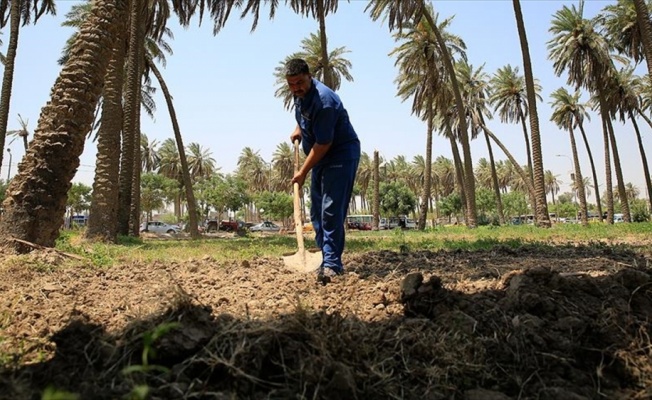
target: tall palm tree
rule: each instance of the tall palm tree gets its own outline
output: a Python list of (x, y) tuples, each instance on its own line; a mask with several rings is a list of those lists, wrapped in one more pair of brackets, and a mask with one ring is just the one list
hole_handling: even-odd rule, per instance
[[(339, 4), (339, 0), (290, 0), (290, 5), (293, 10), (301, 15), (310, 16), (318, 20), (319, 28), (319, 38), (320, 42), (321, 56), (319, 61), (318, 70), (323, 70), (323, 83), (334, 90), (335, 80), (334, 76), (335, 74), (334, 69), (330, 59), (328, 50), (326, 28), (325, 19), (328, 14), (336, 12)], [(258, 0), (249, 0), (253, 2)]]
[(536, 199), (536, 208), (535, 212), (537, 225), (541, 227), (550, 227), (551, 223), (548, 211), (544, 179), (544, 169), (541, 148), (540, 130), (538, 114), (536, 102), (537, 101), (536, 84), (533, 75), (529, 47), (522, 13), (519, 0), (513, 0), (513, 6), (520, 40), (523, 62), (526, 85), (526, 89), (528, 104), (530, 108), (530, 130), (532, 150), (533, 166), (533, 176)]
[[(276, 149), (272, 155), (272, 165), (278, 176), (278, 185), (275, 186), (275, 190), (283, 191), (288, 193), (292, 190), (291, 181), (294, 174), (294, 149), (286, 142), (282, 142), (277, 145)], [(300, 156), (302, 155), (300, 151)]]
[(583, 0), (578, 8), (565, 6), (555, 13), (549, 31), (553, 34), (553, 38), (548, 42), (549, 57), (553, 62), (555, 73), (559, 76), (564, 72), (568, 73), (567, 83), (577, 88), (583, 87), (596, 96), (603, 127), (603, 134), (605, 165), (607, 219), (607, 223), (613, 223), (613, 215), (614, 211), (613, 202), (609, 130), (607, 126), (608, 117), (605, 90), (608, 86), (609, 76), (612, 71), (613, 67), (605, 38), (598, 33), (598, 19), (587, 20), (583, 16)]
[(195, 144), (191, 144), (191, 153), (193, 164), (191, 166), (187, 159), (178, 121), (172, 98), (166, 83), (161, 73), (155, 63), (150, 58), (146, 58), (146, 66), (153, 72), (158, 81), (165, 98), (173, 128), (175, 139), (180, 157), (182, 178), (187, 202), (189, 230), (192, 238), (200, 238), (197, 219), (199, 215), (197, 211), (191, 175), (207, 177), (214, 171), (214, 160), (210, 157), (210, 153), (203, 152), (201, 147)]
[(247, 182), (253, 193), (259, 193), (269, 189), (269, 168), (267, 164), (259, 153), (259, 151), (255, 151), (249, 147), (245, 147), (241, 152), (237, 162), (238, 169), (237, 174)]
[(3, 75), (2, 86), (0, 92), (0, 165), (2, 165), (11, 99), (15, 61), (18, 44), (21, 21), (23, 26), (29, 24), (31, 20), (33, 10), (34, 24), (45, 13), (55, 15), (56, 11), (54, 0), (6, 0), (0, 2), (0, 28), (4, 28), (8, 21), (9, 25), (10, 35), (6, 54), (3, 58), (4, 71)]
[(634, 185), (630, 182), (628, 182), (625, 186), (628, 200), (631, 201), (636, 200), (640, 194), (640, 190)]
[[(640, 153), (646, 186), (651, 209), (652, 209), (652, 183), (648, 161), (637, 120), (635, 116), (640, 115), (645, 117), (642, 111), (642, 99), (641, 92), (647, 89), (644, 82), (649, 82), (649, 79), (641, 79), (633, 75), (633, 68), (628, 67), (621, 70), (614, 74), (614, 81), (616, 90), (609, 91), (609, 101), (614, 107), (612, 110), (612, 116), (618, 116), (622, 122), (629, 120), (633, 125)], [(629, 214), (629, 204), (623, 209), (624, 219), (626, 213)], [(626, 188), (622, 188), (626, 193)], [(624, 198), (628, 199), (625, 194)], [(619, 187), (619, 194), (621, 189)]]
[[(596, 197), (597, 210), (601, 221), (603, 218), (602, 206), (599, 191), (599, 187), (596, 170), (591, 148), (589, 144), (584, 125), (584, 120), (590, 120), (590, 116), (587, 110), (588, 104), (580, 102), (580, 92), (576, 91), (572, 96), (565, 88), (560, 88), (551, 95), (554, 105), (558, 109), (560, 114), (569, 114), (562, 118), (572, 119), (573, 123), (573, 128), (579, 128), (589, 159), (592, 175), (594, 192)], [(568, 129), (564, 126), (561, 126), (562, 129)]]
[(640, 33), (641, 39), (645, 53), (645, 57), (648, 69), (648, 74), (652, 79), (652, 22), (650, 22), (650, 15), (649, 6), (645, 0), (632, 0), (636, 10), (636, 16)]
[(9, 238), (15, 238), (50, 247), (55, 244), (66, 208), (67, 194), (78, 165), (86, 134), (90, 131), (96, 105), (101, 93), (112, 49), (119, 34), (120, 22), (126, 18), (127, 0), (96, 0), (87, 21), (83, 25), (70, 58), (63, 68), (53, 87), (51, 99), (43, 109), (30, 147), (8, 189), (4, 203), (5, 213), (0, 223), (0, 236), (17, 251), (28, 251), (26, 247), (17, 243), (9, 243)]
[[(118, 36), (112, 49), (103, 88), (100, 121), (97, 133), (97, 155), (90, 210), (85, 237), (92, 240), (98, 240), (111, 243), (116, 241), (118, 232), (119, 176), (121, 137), (123, 121), (122, 94), (124, 79), (124, 69), (127, 35), (127, 29), (126, 18), (119, 20)], [(93, 5), (90, 1), (72, 7), (71, 11), (66, 14), (66, 20), (62, 25), (78, 28), (82, 25), (92, 10)], [(58, 62), (65, 64), (71, 55), (72, 49), (80, 33), (79, 29), (68, 39), (64, 55)]]
[(456, 75), (452, 57), (447, 47), (445, 39), (427, 8), (424, 0), (403, 1), (389, 0), (371, 0), (366, 7), (374, 21), (385, 16), (390, 30), (397, 28), (401, 30), (406, 23), (418, 24), (424, 17), (431, 28), (436, 40), (447, 75), (450, 80), (453, 96), (458, 113), (459, 127), (458, 131), (464, 157), (464, 181), (466, 197), (466, 225), (474, 229), (477, 225), (477, 214), (475, 198), (475, 183), (468, 130), (461, 91)]
[(188, 167), (192, 180), (196, 180), (209, 177), (215, 173), (215, 161), (210, 150), (202, 147), (199, 143), (193, 142), (187, 146), (187, 157)]
[[(475, 139), (482, 131), (488, 148), (489, 156), (489, 166), (491, 174), (491, 181), (495, 199), (497, 212), (499, 216), (499, 220), (501, 224), (505, 223), (502, 201), (498, 183), (493, 150), (488, 134), (483, 129), (485, 118), (492, 118), (491, 114), (487, 106), (489, 102), (489, 93), (490, 87), (488, 83), (488, 75), (483, 71), (484, 65), (476, 69), (464, 60), (462, 60), (456, 63), (456, 72), (458, 75), (458, 80), (462, 86), (462, 90), (466, 111), (468, 116), (472, 139)], [(532, 200), (534, 200), (534, 194), (532, 194)]]
[[(525, 141), (527, 158), (528, 172), (531, 180), (533, 181), (533, 173), (531, 149), (526, 119), (529, 115), (529, 105), (527, 99), (525, 80), (524, 76), (519, 75), (519, 68), (508, 65), (498, 69), (491, 80), (491, 96), (489, 100), (499, 114), (501, 122), (506, 123), (520, 123)], [(542, 100), (540, 95), (541, 87), (535, 80), (535, 90), (538, 101)]]
[[(435, 114), (444, 112), (450, 107), (451, 97), (446, 86), (445, 74), (443, 66), (437, 62), (442, 58), (433, 30), (428, 24), (427, 20), (423, 19), (417, 24), (406, 23), (405, 29), (394, 35), (396, 41), (402, 43), (389, 54), (396, 56), (396, 64), (399, 68), (399, 75), (395, 81), (398, 87), (398, 95), (404, 101), (412, 97), (412, 113), (426, 121), (427, 126), (426, 137), (426, 156), (424, 162), (425, 169), (423, 179), (418, 229), (425, 229), (428, 203), (431, 196), (432, 174), (432, 145)], [(464, 59), (466, 46), (460, 37), (449, 33), (445, 31), (452, 21), (452, 17), (440, 23), (437, 28), (441, 33), (451, 54), (455, 53)], [(432, 9), (428, 6), (427, 13), (431, 13)], [(437, 23), (437, 15), (433, 20)]]
[(360, 193), (361, 207), (364, 209), (370, 209), (368, 203), (368, 199), (367, 195), (369, 190), (369, 186), (372, 181), (373, 175), (373, 165), (372, 161), (369, 156), (366, 152), (362, 152), (361, 155), (357, 172), (356, 177), (356, 183), (360, 189)]
[(438, 156), (433, 164), (433, 169), (436, 180), (439, 184), (439, 190), (435, 191), (436, 195), (443, 196), (447, 196), (455, 191), (455, 168), (452, 160), (442, 156)]
[(553, 110), (551, 120), (561, 129), (567, 130), (569, 133), (574, 169), (574, 186), (577, 190), (581, 214), (581, 221), (584, 226), (588, 226), (588, 221), (586, 195), (584, 190), (583, 179), (577, 149), (574, 133), (574, 127), (578, 125), (577, 117), (578, 111), (575, 106), (579, 103), (579, 92), (575, 92), (575, 96), (571, 96), (565, 88), (560, 88), (551, 94)]
[[(275, 68), (274, 75), (276, 79), (276, 86), (275, 97), (283, 99), (285, 108), (290, 109), (293, 105), (293, 96), (287, 84), (284, 68), (288, 61), (295, 58), (300, 58), (305, 60), (308, 64), (313, 75), (320, 81), (325, 81), (325, 69), (320, 67), (320, 63), (322, 58), (322, 51), (320, 37), (312, 32), (309, 37), (301, 40), (301, 50), (288, 56)], [(350, 82), (353, 82), (353, 78), (349, 71), (353, 65), (344, 55), (350, 52), (344, 47), (337, 47), (328, 56), (330, 68), (328, 67), (330, 83), (329, 87), (335, 91), (339, 90), (343, 78)]]
[(607, 39), (610, 48), (634, 60), (637, 64), (645, 59), (645, 52), (642, 29), (638, 24), (636, 6), (634, 0), (617, 0), (615, 4), (609, 4), (604, 7), (600, 16), (600, 22), (604, 27), (604, 34)]
[(175, 216), (180, 217), (181, 211), (181, 189), (183, 186), (183, 182), (181, 160), (178, 147), (175, 139), (169, 138), (163, 141), (158, 151), (159, 159), (159, 164), (158, 173), (170, 179), (172, 179), (178, 182), (178, 191), (175, 195), (174, 204), (174, 210)]
[[(170, 6), (168, 0), (133, 0), (131, 5), (129, 19), (129, 41), (127, 49), (124, 112), (124, 119), (122, 147), (123, 155), (120, 168), (120, 198), (118, 219), (120, 232), (124, 234), (130, 233), (135, 236), (139, 236), (140, 212), (140, 171), (141, 165), (140, 140), (140, 117), (141, 109), (143, 72), (150, 56), (145, 50), (148, 36), (158, 42), (166, 32), (166, 24), (170, 14)], [(192, 231), (193, 225), (191, 220), (190, 225)], [(184, 171), (184, 175), (188, 176), (188, 172)], [(182, 160), (186, 154), (181, 154)]]
[(552, 202), (553, 206), (555, 203), (555, 195), (559, 193), (560, 189), (560, 183), (558, 179), (558, 175), (554, 175), (551, 170), (545, 170), (545, 181), (547, 192), (551, 194)]

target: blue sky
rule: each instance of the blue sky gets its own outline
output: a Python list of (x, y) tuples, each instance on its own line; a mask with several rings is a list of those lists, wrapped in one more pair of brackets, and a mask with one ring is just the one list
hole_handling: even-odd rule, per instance
[[(286, 141), (295, 125), (293, 114), (283, 108), (282, 101), (274, 97), (275, 86), (274, 69), (287, 55), (299, 49), (300, 41), (318, 29), (317, 21), (299, 16), (281, 7), (273, 21), (262, 18), (256, 31), (250, 34), (251, 18), (241, 20), (234, 16), (217, 36), (213, 36), (211, 22), (206, 19), (200, 27), (195, 20), (188, 29), (180, 28), (175, 17), (169, 23), (175, 37), (170, 43), (174, 51), (162, 71), (172, 94), (185, 145), (195, 142), (210, 150), (222, 172), (233, 172), (243, 147), (252, 147), (268, 162), (279, 143)], [(410, 101), (403, 103), (396, 96), (394, 59), (387, 55), (396, 45), (385, 23), (372, 21), (364, 11), (366, 1), (353, 0), (349, 3), (341, 2), (337, 13), (326, 19), (329, 48), (346, 46), (355, 82), (343, 82), (339, 93), (362, 142), (362, 149), (371, 155), (376, 149), (386, 160), (404, 154), (409, 161), (416, 155), (424, 155), (426, 126), (410, 113)], [(45, 16), (38, 23), (21, 29), (8, 130), (19, 129), (18, 114), (29, 121), (30, 131), (36, 127), (40, 111), (49, 98), (51, 88), (61, 68), (56, 64), (62, 46), (73, 30), (60, 26), (65, 14), (76, 1), (57, 1), (57, 17)], [(455, 16), (450, 30), (466, 42), (469, 61), (476, 67), (485, 64), (484, 70), (490, 75), (506, 64), (523, 67), (511, 0), (480, 0), (458, 1), (434, 1), (440, 19)], [(547, 57), (546, 43), (551, 37), (548, 29), (553, 14), (565, 4), (570, 5), (578, 2), (546, 0), (521, 0), (535, 75), (543, 87), (543, 101), (538, 104), (545, 169), (551, 169), (563, 182), (562, 191), (567, 191), (572, 164), (568, 157), (571, 153), (568, 135), (550, 123), (550, 93), (565, 84), (566, 77), (557, 78)], [(633, 182), (645, 194), (645, 189), (640, 158), (632, 126), (616, 124), (625, 180)], [(162, 141), (174, 136), (163, 96), (156, 94), (157, 109), (155, 120), (143, 115), (142, 130), (151, 139)], [(527, 163), (521, 126), (501, 123), (495, 118), (487, 124), (503, 141), (522, 164)], [(598, 116), (594, 112), (587, 128), (600, 181), (604, 185), (604, 172), (602, 138)], [(94, 143), (88, 139), (75, 181), (92, 184), (96, 150)], [(585, 3), (585, 15), (590, 18), (612, 1), (591, 0)], [(450, 157), (450, 146), (443, 138), (435, 137), (433, 158), (442, 155)], [(475, 161), (488, 155), (483, 139), (472, 142), (472, 154)], [(17, 140), (10, 145), (13, 156), (12, 175), (16, 172), (16, 162), (23, 154), (22, 144)], [(641, 122), (646, 150), (652, 150), (651, 130)], [(588, 159), (582, 145), (580, 152), (583, 174), (590, 177)], [(5, 153), (1, 174), (5, 179), (9, 160)], [(497, 159), (506, 159), (497, 148), (495, 152)], [(2, 37), (6, 51), (7, 30)]]

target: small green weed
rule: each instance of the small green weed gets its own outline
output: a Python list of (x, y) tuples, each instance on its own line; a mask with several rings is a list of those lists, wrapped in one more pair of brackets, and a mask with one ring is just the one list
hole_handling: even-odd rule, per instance
[(42, 395), (41, 400), (77, 400), (80, 398), (79, 395), (65, 391), (57, 389), (52, 386), (48, 386), (45, 390)]

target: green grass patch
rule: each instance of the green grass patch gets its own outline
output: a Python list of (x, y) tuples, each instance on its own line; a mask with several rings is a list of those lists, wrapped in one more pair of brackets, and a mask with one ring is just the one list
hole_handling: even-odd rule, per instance
[[(549, 229), (539, 228), (529, 225), (495, 227), (487, 226), (470, 229), (463, 226), (438, 227), (422, 231), (385, 230), (381, 231), (347, 231), (346, 252), (350, 254), (384, 250), (396, 251), (487, 250), (499, 245), (515, 248), (527, 245), (559, 246), (575, 243), (602, 245), (626, 242), (626, 246), (651, 251), (652, 223), (639, 223), (610, 225), (594, 223), (586, 227), (573, 224), (558, 224)], [(219, 262), (248, 260), (257, 257), (279, 257), (295, 252), (297, 248), (295, 235), (249, 235), (242, 237), (210, 237), (194, 240), (186, 238), (146, 239), (130, 237), (120, 237), (117, 244), (90, 243), (81, 239), (82, 232), (76, 231), (65, 231), (57, 241), (56, 250), (80, 256), (87, 260), (86, 265), (96, 267), (109, 267), (118, 263), (139, 262), (179, 262), (210, 257)], [(315, 246), (312, 233), (305, 236), (305, 247), (310, 248)], [(42, 264), (34, 267), (46, 270), (53, 267)], [(70, 263), (77, 265), (85, 263), (72, 259)]]

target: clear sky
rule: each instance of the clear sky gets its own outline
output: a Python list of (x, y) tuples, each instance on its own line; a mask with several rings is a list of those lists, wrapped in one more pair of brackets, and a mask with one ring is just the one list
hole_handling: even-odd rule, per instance
[[(275, 88), (274, 69), (287, 55), (298, 50), (301, 40), (318, 29), (317, 21), (299, 16), (281, 7), (273, 21), (261, 17), (257, 31), (250, 32), (251, 18), (241, 20), (235, 14), (218, 36), (212, 36), (212, 22), (206, 19), (200, 27), (195, 20), (188, 29), (181, 28), (173, 16), (169, 25), (175, 36), (170, 42), (175, 54), (167, 56), (167, 65), (161, 69), (173, 97), (185, 146), (193, 141), (210, 150), (222, 172), (233, 172), (243, 147), (253, 148), (268, 162), (279, 143), (288, 140), (295, 123), (293, 116), (274, 95)], [(385, 23), (372, 21), (364, 11), (367, 1), (353, 0), (349, 3), (341, 2), (337, 13), (327, 17), (326, 24), (330, 48), (345, 46), (350, 52), (346, 55), (352, 63), (353, 82), (344, 81), (339, 93), (362, 142), (362, 150), (370, 154), (377, 149), (386, 160), (402, 154), (410, 161), (416, 155), (424, 155), (426, 132), (425, 124), (410, 113), (410, 101), (403, 103), (395, 97), (397, 69), (388, 54), (396, 45)], [(73, 30), (60, 26), (65, 14), (76, 1), (57, 0), (57, 17), (43, 16), (37, 25), (23, 27), (20, 34), (8, 129), (19, 129), (18, 114), (29, 121), (30, 132), (36, 127), (41, 109), (49, 98), (51, 88), (60, 71), (57, 61), (62, 47)], [(475, 68), (485, 63), (483, 70), (492, 76), (499, 67), (511, 64), (523, 71), (520, 47), (511, 0), (506, 0), (434, 1), (440, 20), (455, 15), (450, 30), (466, 42), (469, 61)], [(577, 1), (521, 0), (535, 76), (543, 87), (543, 102), (538, 103), (544, 166), (560, 176), (562, 191), (567, 191), (572, 167), (568, 135), (550, 122), (550, 93), (565, 84), (566, 77), (557, 78), (547, 55), (546, 42), (552, 37), (548, 31), (552, 15), (564, 5), (577, 4)], [(634, 182), (644, 197), (645, 189), (641, 162), (632, 126), (617, 123), (615, 127), (626, 182)], [(155, 97), (157, 108), (155, 119), (142, 115), (142, 130), (151, 139), (164, 140), (174, 136), (165, 102), (159, 91)], [(527, 162), (521, 126), (501, 123), (495, 118), (487, 123), (523, 165)], [(604, 154), (598, 114), (592, 113), (591, 123), (587, 127), (600, 183), (604, 185)], [(96, 151), (95, 143), (88, 139), (75, 181), (92, 185)], [(449, 143), (440, 137), (434, 139), (433, 158), (441, 155), (451, 158)], [(585, 16), (592, 17), (612, 1), (590, 0), (585, 3)], [(21, 142), (16, 139), (10, 146), (13, 157), (11, 176), (16, 172), (16, 162), (24, 154)], [(483, 139), (472, 142), (473, 162), (488, 155)], [(648, 152), (652, 152), (651, 130), (641, 121), (644, 144)], [(584, 176), (590, 176), (589, 163), (583, 144), (579, 149)], [(5, 179), (9, 160), (5, 152), (1, 174)], [(2, 37), (4, 53), (9, 38), (7, 29)], [(495, 149), (496, 159), (507, 159), (499, 149)], [(637, 70), (646, 73), (644, 66)]]

